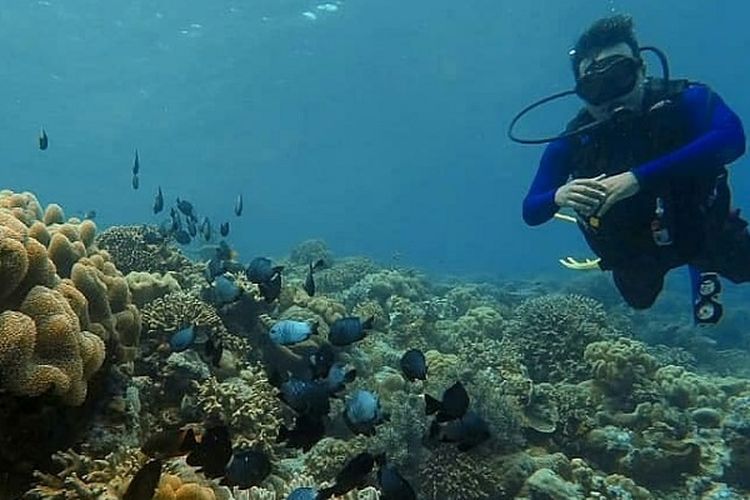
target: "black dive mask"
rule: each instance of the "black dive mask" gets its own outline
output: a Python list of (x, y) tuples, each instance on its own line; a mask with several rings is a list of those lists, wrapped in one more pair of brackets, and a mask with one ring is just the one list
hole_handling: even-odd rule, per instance
[(633, 91), (638, 80), (639, 71), (643, 64), (642, 59), (619, 55), (614, 55), (594, 62), (586, 69), (585, 73), (578, 78), (575, 89), (576, 94), (582, 99), (592, 105), (597, 106), (625, 95)]

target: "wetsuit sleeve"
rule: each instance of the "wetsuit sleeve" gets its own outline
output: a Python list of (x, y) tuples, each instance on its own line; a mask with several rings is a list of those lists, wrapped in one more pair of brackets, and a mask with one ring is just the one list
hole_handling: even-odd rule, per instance
[(695, 138), (685, 145), (667, 154), (632, 169), (642, 188), (655, 188), (678, 177), (688, 177), (699, 173), (703, 170), (723, 166), (735, 160), (745, 153), (745, 133), (740, 119), (723, 101), (718, 95), (704, 85), (695, 85), (687, 89), (681, 97), (688, 121)]
[(523, 202), (523, 219), (529, 225), (534, 226), (542, 224), (552, 218), (559, 208), (554, 199), (557, 189), (566, 183), (570, 175), (570, 148), (566, 140), (558, 140), (548, 145), (543, 155), (538, 169), (529, 191)]

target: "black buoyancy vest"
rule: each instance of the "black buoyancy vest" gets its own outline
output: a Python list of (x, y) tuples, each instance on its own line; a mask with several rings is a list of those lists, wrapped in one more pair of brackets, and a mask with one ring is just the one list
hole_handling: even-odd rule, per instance
[[(627, 266), (644, 255), (656, 256), (661, 253), (653, 238), (651, 225), (654, 219), (658, 197), (665, 205), (673, 240), (668, 251), (688, 258), (698, 250), (705, 225), (705, 202), (716, 187), (716, 179), (724, 170), (721, 164), (714, 168), (705, 168), (706, 174), (696, 177), (680, 179), (652, 189), (642, 189), (635, 195), (616, 204), (601, 220), (598, 228), (589, 227), (585, 222), (579, 224), (590, 247), (602, 260), (602, 269)], [(571, 138), (573, 178), (590, 178), (602, 174), (615, 175), (655, 159), (679, 148), (693, 139), (685, 112), (679, 104), (679, 96), (691, 84), (686, 80), (664, 80), (655, 78), (647, 80), (644, 97), (644, 109), (649, 110), (624, 122), (611, 122)], [(567, 130), (571, 131), (593, 122), (593, 117), (583, 109), (569, 124)], [(712, 101), (709, 96), (705, 117), (710, 120)]]

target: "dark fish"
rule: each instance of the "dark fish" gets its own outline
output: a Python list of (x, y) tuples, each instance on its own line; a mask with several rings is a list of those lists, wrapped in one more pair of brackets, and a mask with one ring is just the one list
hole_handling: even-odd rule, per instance
[(330, 395), (334, 395), (342, 391), (347, 383), (351, 383), (355, 380), (357, 373), (356, 369), (347, 367), (348, 366), (344, 363), (339, 362), (332, 365), (324, 381)]
[(222, 275), (215, 277), (210, 290), (210, 297), (213, 302), (218, 305), (222, 305), (231, 303), (237, 300), (242, 293), (241, 289), (230, 275)]
[(179, 230), (182, 228), (181, 219), (178, 212), (172, 207), (170, 210), (170, 216), (171, 222), (170, 231), (174, 232)]
[(204, 351), (206, 355), (209, 359), (212, 365), (218, 367), (223, 354), (223, 342), (219, 339), (210, 336), (204, 345)]
[(143, 239), (144, 243), (153, 245), (160, 244), (164, 241), (164, 237), (160, 233), (156, 231), (148, 231), (143, 234)]
[(329, 395), (326, 386), (316, 381), (308, 381), (292, 378), (281, 384), (280, 390), (281, 392), (280, 397), (285, 403), (299, 414), (304, 414), (314, 417), (322, 417), (327, 415), (330, 410), (330, 406)]
[(303, 288), (307, 294), (311, 297), (315, 295), (316, 287), (313, 274), (314, 270), (313, 269), (313, 264), (310, 262), (307, 275), (304, 283)]
[(89, 210), (83, 214), (83, 219), (93, 220), (96, 218), (97, 214), (98, 213), (94, 210)]
[(142, 452), (150, 457), (157, 458), (164, 458), (175, 457), (187, 454), (197, 445), (193, 429), (168, 429), (152, 435), (148, 438), (141, 448)]
[(322, 489), (318, 496), (318, 500), (325, 500), (335, 495), (342, 496), (354, 489), (363, 485), (374, 466), (374, 458), (369, 452), (363, 452), (351, 459), (336, 476), (334, 485), (328, 488)]
[(416, 500), (417, 496), (413, 488), (410, 484), (393, 465), (387, 463), (385, 454), (374, 457), (379, 467), (376, 474), (378, 486), (381, 494), (381, 500)]
[(39, 139), (39, 149), (41, 150), (45, 150), (49, 147), (48, 146), (49, 143), (47, 134), (44, 128), (42, 128), (40, 132)]
[(138, 500), (151, 499), (154, 495), (160, 479), (162, 470), (162, 461), (159, 459), (155, 459), (148, 462), (135, 474), (123, 496), (123, 500)]
[(182, 245), (186, 245), (190, 244), (191, 240), (191, 238), (188, 232), (183, 229), (179, 229), (174, 233), (174, 237), (177, 242)]
[(217, 257), (213, 257), (208, 261), (205, 273), (205, 277), (206, 277), (208, 281), (213, 282), (215, 277), (222, 275), (225, 271), (225, 267), (223, 262), (219, 259)]
[(469, 406), (469, 396), (462, 383), (459, 381), (444, 391), (441, 402), (440, 401), (425, 393), (426, 413), (428, 415), (436, 414), (436, 418), (437, 422), (444, 422), (461, 418), (466, 414)]
[(189, 218), (193, 218), (192, 217), (194, 213), (194, 208), (192, 204), (188, 201), (177, 198), (177, 207), (179, 211)]
[(192, 346), (196, 336), (194, 327), (191, 325), (172, 334), (169, 340), (170, 348), (172, 352), (181, 352)]
[(411, 349), (402, 356), (400, 363), (401, 368), (404, 375), (409, 381), (413, 381), (417, 379), (426, 380), (427, 372), (427, 366), (425, 357), (421, 350), (415, 349)]
[(274, 266), (271, 260), (265, 257), (257, 257), (250, 262), (246, 270), (246, 274), (249, 281), (256, 284), (259, 284), (270, 281), (276, 274), (281, 274), (284, 268), (283, 266)]
[(258, 284), (260, 293), (268, 303), (272, 302), (277, 299), (281, 295), (282, 281), (282, 277), (281, 273), (277, 273), (272, 279), (267, 282), (262, 283)]
[(357, 390), (347, 399), (343, 416), (346, 424), (353, 433), (371, 436), (375, 434), (375, 427), (380, 424), (388, 418), (381, 408), (379, 397), (375, 394), (369, 391), (363, 390)]
[(313, 263), (313, 272), (325, 269), (329, 266), (324, 258), (321, 258), (319, 259)]
[(135, 151), (134, 164), (133, 162), (132, 172), (134, 176), (138, 176), (140, 168), (139, 159), (139, 154), (137, 148)]
[(234, 208), (234, 212), (236, 216), (240, 216), (242, 214), (243, 208), (243, 201), (242, 194), (239, 194), (236, 199), (235, 205)]
[(232, 457), (232, 446), (228, 428), (224, 425), (220, 425), (206, 430), (200, 441), (188, 455), (186, 459), (187, 464), (198, 468), (209, 478), (216, 478), (224, 475), (225, 469), (227, 465)]
[(230, 246), (226, 242), (222, 240), (218, 245), (215, 252), (216, 257), (224, 261), (231, 260), (233, 253)]
[(346, 346), (363, 339), (366, 335), (366, 330), (371, 329), (374, 321), (374, 317), (370, 317), (364, 322), (358, 317), (345, 317), (336, 320), (331, 326), (328, 339), (330, 343), (336, 346)]
[(220, 234), (222, 237), (226, 237), (229, 233), (229, 222), (223, 222), (220, 226)]
[(335, 352), (331, 344), (325, 343), (318, 348), (310, 357), (310, 366), (313, 379), (317, 379), (327, 377), (332, 366), (333, 366), (335, 359)]
[(321, 417), (317, 416), (312, 416), (305, 414), (296, 416), (294, 428), (288, 430), (283, 424), (280, 428), (277, 442), (284, 443), (287, 447), (301, 449), (305, 452), (309, 451), (314, 445), (324, 437), (325, 433), (325, 426)]
[(265, 453), (257, 450), (248, 449), (236, 452), (226, 467), (224, 477), (221, 481), (221, 485), (231, 486), (235, 486), (241, 489), (248, 489), (254, 486), (260, 485), (268, 476), (271, 473), (272, 467), (270, 460)]
[(318, 500), (319, 496), (318, 490), (312, 487), (300, 487), (295, 489), (287, 496), (286, 500)]
[(443, 442), (457, 443), (459, 451), (467, 451), (488, 440), (491, 436), (489, 428), (486, 422), (475, 412), (469, 411), (460, 419), (451, 421), (442, 425), (436, 420), (432, 422), (429, 432), (429, 438)]
[(164, 207), (164, 203), (163, 194), (161, 189), (159, 185), (158, 190), (154, 201), (153, 208), (153, 213), (156, 214), (160, 213), (163, 209)]
[(281, 345), (293, 345), (304, 341), (313, 335), (317, 335), (318, 331), (318, 322), (312, 323), (304, 321), (286, 320), (282, 320), (275, 323), (271, 328), (269, 332), (269, 336), (274, 343)]
[(189, 234), (192, 238), (196, 237), (197, 233), (197, 229), (195, 221), (191, 218), (187, 218), (187, 229)]
[(210, 241), (212, 236), (212, 229), (210, 221), (208, 217), (204, 217), (203, 221), (200, 228), (200, 231), (205, 241)]
[(139, 186), (139, 178), (137, 174), (134, 174), (132, 178), (132, 187), (134, 190), (138, 190)]

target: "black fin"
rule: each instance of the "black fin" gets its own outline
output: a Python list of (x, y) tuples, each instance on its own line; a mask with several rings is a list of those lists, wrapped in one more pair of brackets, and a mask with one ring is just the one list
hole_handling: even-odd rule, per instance
[(344, 377), (344, 381), (347, 383), (351, 383), (352, 382), (356, 379), (357, 374), (357, 370), (356, 369), (352, 369), (346, 373)]
[(436, 421), (434, 419), (429, 428), (429, 432), (428, 435), (429, 439), (435, 439), (439, 434), (441, 429), (440, 424)]
[(424, 395), (425, 403), (426, 407), (425, 408), (425, 414), (430, 415), (434, 414), (441, 410), (442, 406), (442, 402), (427, 394)]
[(363, 322), (362, 323), (362, 328), (365, 330), (369, 330), (373, 328), (374, 320), (375, 320), (375, 316), (373, 315), (368, 318)]
[(185, 452), (189, 452), (193, 450), (198, 444), (195, 438), (195, 434), (193, 429), (189, 428), (186, 432), (185, 436), (182, 443), (180, 447), (180, 451)]
[(273, 273), (276, 274), (280, 274), (283, 272), (284, 268), (284, 266), (274, 266), (272, 269)]
[(374, 457), (376, 464), (380, 467), (382, 467), (387, 464), (387, 458), (385, 453), (380, 453)]
[(317, 320), (312, 323), (311, 324), (311, 335), (318, 335), (319, 333), (319, 321)]

